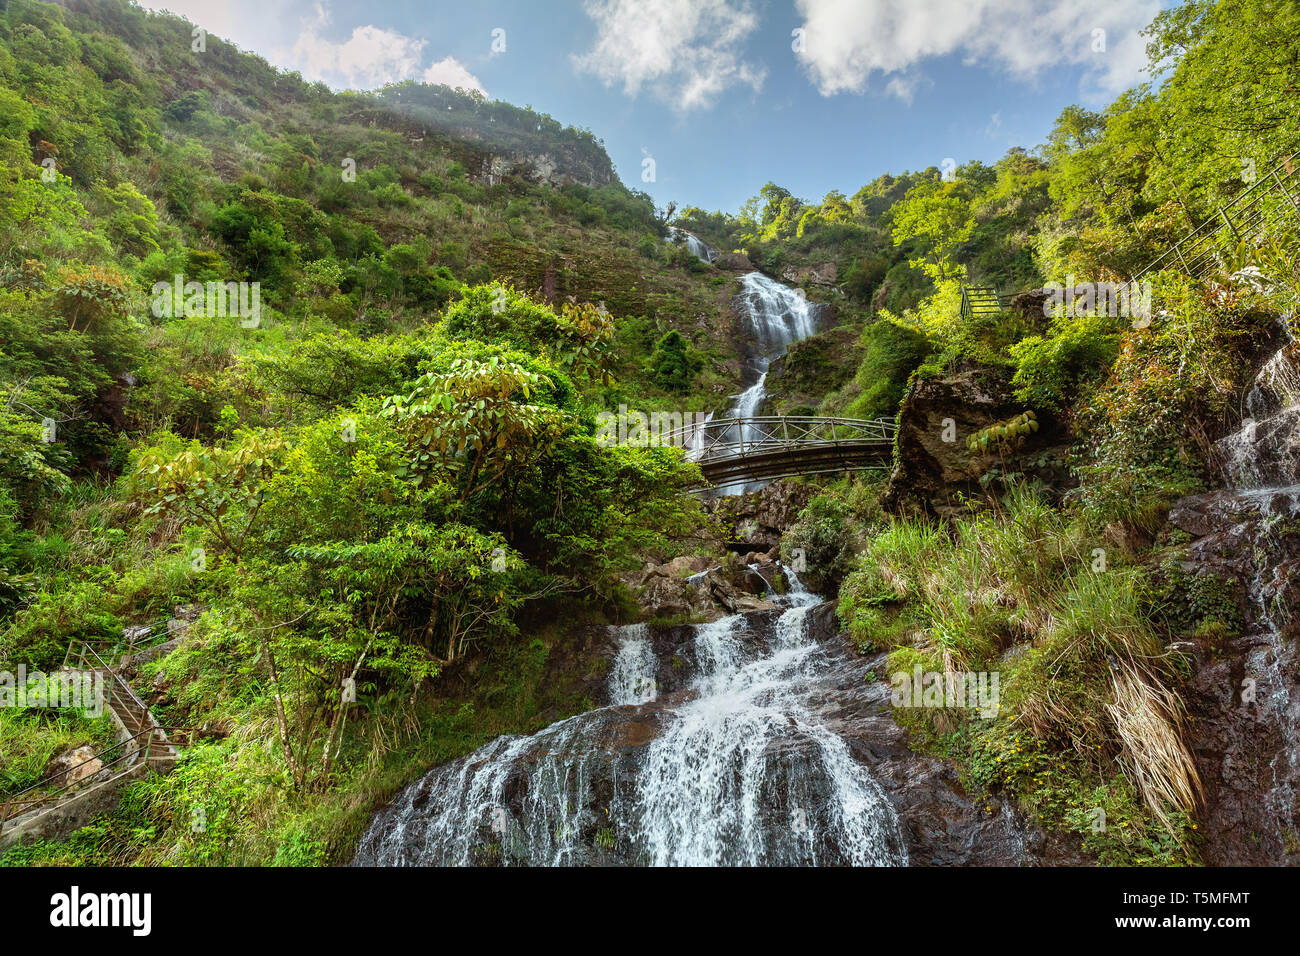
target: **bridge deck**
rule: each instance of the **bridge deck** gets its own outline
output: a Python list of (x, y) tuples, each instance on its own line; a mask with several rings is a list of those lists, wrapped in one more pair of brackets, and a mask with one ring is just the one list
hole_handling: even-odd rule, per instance
[(829, 417), (793, 416), (761, 416), (757, 417), (715, 419), (701, 425), (689, 426), (664, 437), (666, 442), (687, 448), (686, 457), (698, 463), (705, 478), (716, 488), (744, 482), (886, 467), (891, 459), (896, 427), (894, 420), (864, 420)]

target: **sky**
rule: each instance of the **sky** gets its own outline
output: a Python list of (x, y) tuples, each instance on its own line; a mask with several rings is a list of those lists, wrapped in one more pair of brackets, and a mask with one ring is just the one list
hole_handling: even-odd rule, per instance
[(588, 128), (603, 141), (622, 181), (666, 204), (735, 211), (770, 180), (813, 202), (835, 188), (849, 195), (882, 173), (999, 159), (1011, 145), (1032, 148), (1044, 141), (1061, 109), (1071, 104), (1102, 108), (1122, 90), (1147, 79), (1144, 30), (1165, 0), (423, 0), (143, 0), (142, 6), (172, 11), (276, 65), (337, 89), (371, 89), (408, 78), (480, 90), (493, 99), (533, 108), (567, 125)]

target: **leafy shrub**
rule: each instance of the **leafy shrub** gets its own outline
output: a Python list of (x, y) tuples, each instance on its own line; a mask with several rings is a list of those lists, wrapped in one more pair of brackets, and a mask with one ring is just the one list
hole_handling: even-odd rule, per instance
[(904, 396), (909, 378), (930, 352), (930, 345), (924, 335), (883, 318), (865, 327), (860, 338), (865, 352), (855, 378), (861, 390), (859, 395), (845, 410), (845, 415), (860, 418), (894, 417)]
[(1098, 314), (1090, 314), (1070, 320), (1057, 320), (1050, 336), (1030, 336), (1011, 346), (1008, 352), (1017, 364), (1012, 383), (1018, 400), (1034, 407), (1060, 413), (1075, 403), (1082, 386), (1095, 382), (1108, 371), (1118, 354), (1121, 320)]

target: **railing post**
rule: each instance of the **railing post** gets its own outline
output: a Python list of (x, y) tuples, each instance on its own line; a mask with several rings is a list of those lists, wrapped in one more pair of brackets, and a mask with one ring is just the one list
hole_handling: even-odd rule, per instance
[(1240, 243), (1245, 241), (1233, 223), (1222, 205), (1218, 205), (1217, 208), (1219, 213), (1238, 242)]
[(1300, 205), (1288, 189), (1283, 179), (1278, 174), (1276, 166), (1270, 174), (1276, 181), (1280, 189), (1290, 205), (1292, 214), (1300, 218)]

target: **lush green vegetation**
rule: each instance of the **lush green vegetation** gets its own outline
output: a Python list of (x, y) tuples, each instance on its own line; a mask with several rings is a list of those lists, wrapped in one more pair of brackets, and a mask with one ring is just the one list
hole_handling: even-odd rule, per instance
[[(891, 416), (910, 384), (972, 366), (998, 370), (1024, 407), (1018, 422), (1054, 421), (1070, 441), (1071, 480), (1066, 488), (995, 482), (1003, 490), (952, 523), (884, 515), (871, 484), (840, 485), (816, 497), (782, 542), (784, 553), (800, 548), (820, 585), (839, 589), (840, 616), (865, 653), (887, 652), (882, 678), (911, 672), (1001, 672), (1003, 707), (994, 721), (947, 709), (897, 709), (920, 748), (955, 759), (973, 786), (993, 799), (1009, 797), (1047, 826), (1076, 832), (1103, 863), (1195, 863), (1196, 778), (1186, 747), (1180, 689), (1191, 665), (1169, 648), (1190, 636), (1217, 639), (1241, 629), (1235, 603), (1205, 593), (1209, 578), (1184, 574), (1165, 522), (1171, 503), (1210, 484), (1211, 442), (1236, 424), (1242, 387), (1279, 322), (1300, 304), (1296, 219), (1286, 216), (1225, 259), (1206, 283), (1168, 272), (1154, 276), (1151, 315), (1108, 315), (1105, 311), (1022, 308), (970, 320), (961, 314), (961, 284), (994, 286), (1005, 295), (1055, 283), (1121, 283), (1295, 148), (1298, 124), (1278, 104), (1297, 102), (1283, 77), (1299, 55), (1295, 7), (1250, 0), (1197, 0), (1161, 13), (1148, 32), (1157, 81), (1125, 93), (1103, 112), (1066, 109), (1047, 143), (1032, 155), (1015, 149), (991, 168), (969, 163), (946, 180), (934, 169), (899, 185), (888, 203), (868, 205), (890, 182), (872, 183), (846, 204), (838, 193), (810, 206), (769, 185), (738, 217), (697, 215), (701, 232), (748, 242), (751, 256), (786, 265), (838, 256), (841, 317), (854, 314), (863, 353), (855, 381), (823, 390), (820, 410)], [(889, 281), (903, 262), (914, 294)], [(900, 259), (879, 260), (889, 236)], [(1107, 828), (1095, 827), (1097, 809), (1106, 812)], [(874, 283), (858, 283), (874, 262)]]
[[(210, 37), (203, 70), (174, 69), (190, 52), (190, 24), (116, 0), (0, 3), (0, 662), (53, 667), (74, 639), (114, 639), (126, 625), (163, 624), (178, 603), (206, 609), (178, 649), (140, 674), (166, 724), (200, 729), (173, 775), (133, 783), (120, 808), (65, 842), (14, 849), (2, 862), (316, 864), (346, 860), (374, 807), (420, 771), (506, 732), (528, 731), (588, 706), (581, 677), (561, 666), (575, 627), (639, 613), (620, 576), (644, 562), (700, 548), (705, 516), (686, 490), (700, 475), (672, 449), (605, 448), (595, 439), (597, 413), (616, 407), (718, 409), (739, 383), (727, 305), (734, 281), (664, 240), (671, 222), (779, 277), (789, 269), (837, 314), (829, 330), (791, 350), (772, 383), (786, 412), (893, 417), (911, 386), (969, 363), (1000, 370), (1024, 407), (1013, 422), (1055, 422), (1071, 449), (1069, 488), (1010, 487), (951, 522), (886, 514), (876, 482), (823, 486), (781, 544), (806, 556), (810, 583), (834, 595), (852, 638), (892, 673), (1002, 671), (1003, 707), (994, 721), (948, 710), (898, 711), (920, 748), (955, 760), (975, 792), (1013, 800), (1045, 825), (1074, 833), (1105, 863), (1195, 863), (1195, 775), (1180, 739), (1186, 661), (1168, 647), (1179, 635), (1228, 633), (1240, 624), (1206, 584), (1178, 574), (1175, 542), (1128, 548), (1134, 532), (1160, 533), (1170, 503), (1207, 485), (1207, 446), (1232, 418), (1237, 391), (1278, 317), (1300, 301), (1296, 230), (1277, 229), (1207, 284), (1159, 274), (1153, 319), (1028, 309), (963, 320), (962, 283), (1018, 293), (1049, 281), (1122, 282), (1234, 195), (1295, 145), (1300, 12), (1269, 0), (1189, 0), (1158, 15), (1148, 35), (1159, 77), (1098, 112), (1067, 108), (1044, 145), (994, 162), (902, 173), (809, 204), (771, 182), (736, 214), (684, 208), (673, 218), (618, 181), (592, 133), (470, 94), (409, 84), (369, 94), (333, 94)], [(32, 784), (53, 754), (102, 737), (103, 728), (69, 717), (0, 712), (0, 793)], [(155, 285), (258, 282), (261, 312), (252, 323), (203, 307), (157, 310)], [(1252, 289), (1228, 280), (1248, 264), (1264, 279)], [(833, 263), (833, 283), (809, 271)]]
[[(548, 621), (602, 621), (629, 613), (621, 575), (652, 554), (672, 555), (702, 524), (698, 503), (682, 491), (699, 477), (672, 449), (603, 448), (595, 439), (596, 414), (621, 400), (654, 409), (711, 380), (728, 392), (725, 334), (705, 324), (684, 337), (679, 317), (713, 313), (729, 292), (678, 256), (649, 197), (623, 188), (594, 138), (521, 109), (409, 84), (373, 95), (333, 94), (211, 38), (206, 53), (190, 54), (190, 24), (123, 4), (13, 2), (0, 5), (0, 149), (6, 158), (0, 189), (0, 661), (56, 668), (73, 638), (114, 640), (126, 625), (163, 624), (178, 603), (205, 607), (182, 648), (140, 676), (164, 691), (153, 706), (168, 725), (200, 729), (174, 776), (142, 782), (113, 818), (64, 845), (22, 850), (13, 860), (268, 863), (342, 860), (376, 802), (417, 771), (508, 731), (528, 730), (588, 704), (563, 672), (543, 680), (552, 649), (573, 637)], [(4, 718), (0, 765), (5, 793), (28, 785), (54, 752), (95, 738), (72, 718), (50, 723), (37, 711)], [(158, 290), (176, 283), (259, 283), (260, 314), (215, 313), (203, 295), (159, 307)], [(530, 178), (528, 155), (558, 156), (557, 183)], [(471, 147), (461, 134), (473, 116), (492, 123), (498, 138)], [(209, 58), (182, 88), (170, 64), (191, 54)], [(201, 806), (207, 829), (190, 827)]]

